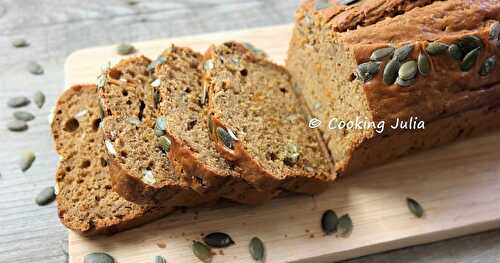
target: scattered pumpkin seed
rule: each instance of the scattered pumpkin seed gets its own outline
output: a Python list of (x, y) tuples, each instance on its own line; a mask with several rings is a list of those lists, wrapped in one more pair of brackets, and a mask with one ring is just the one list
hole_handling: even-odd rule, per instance
[(234, 148), (234, 142), (233, 137), (229, 134), (227, 130), (221, 127), (218, 127), (216, 131), (219, 138), (227, 148), (232, 149)]
[(155, 256), (153, 259), (153, 263), (167, 263), (165, 259), (161, 256)]
[(412, 214), (419, 218), (423, 217), (424, 211), (421, 205), (415, 200), (411, 198), (407, 197), (406, 199), (407, 205)]
[(431, 69), (431, 65), (429, 57), (425, 54), (426, 53), (421, 52), (418, 57), (418, 68), (419, 72), (422, 76), (426, 76), (430, 73)]
[(336, 214), (333, 210), (328, 210), (323, 213), (321, 221), (321, 224), (323, 232), (327, 235), (329, 235), (335, 232), (336, 232), (338, 223), (338, 218)]
[(126, 43), (122, 43), (117, 46), (116, 50), (119, 55), (128, 55), (134, 52), (135, 52), (135, 47), (133, 45)]
[(38, 108), (42, 108), (45, 102), (45, 94), (40, 91), (36, 91), (34, 95), (33, 100), (35, 104)]
[(330, 6), (329, 0), (316, 0), (315, 5), (315, 10), (319, 11), (320, 10), (324, 9)]
[(157, 137), (165, 135), (166, 131), (166, 121), (165, 117), (158, 117), (155, 124), (155, 133)]
[(341, 0), (337, 2), (344, 5), (350, 5), (355, 3), (359, 1), (360, 0)]
[(459, 40), (457, 44), (460, 48), (462, 50), (463, 54), (467, 54), (472, 51), (478, 48), (481, 49), (485, 48), (484, 47), (484, 45), (479, 37), (471, 35), (467, 36), (465, 36), (461, 39)]
[(463, 53), (459, 46), (457, 44), (453, 44), (449, 46), (448, 51), (449, 54), (451, 58), (455, 59), (453, 60), (461, 61), (463, 57)]
[(492, 24), (492, 25), (490, 29), (489, 36), (489, 40), (492, 41), (498, 41), (500, 38), (500, 22), (496, 21)]
[(394, 58), (398, 59), (401, 62), (407, 59), (410, 54), (413, 50), (414, 49), (414, 45), (412, 44), (407, 44), (399, 48), (394, 51)]
[(7, 129), (13, 132), (22, 132), (27, 130), (28, 128), (28, 126), (26, 122), (25, 121), (17, 120), (12, 120), (14, 121), (9, 121), (7, 124)]
[(370, 59), (372, 61), (381, 61), (388, 57), (390, 57), (394, 54), (395, 48), (393, 47), (384, 47), (386, 48), (381, 48), (376, 50), (371, 54)]
[(44, 72), (44, 70), (42, 66), (36, 62), (32, 61), (30, 63), (29, 61), (27, 68), (30, 73), (36, 75), (42, 75)]
[(487, 58), (481, 66), (480, 70), (479, 72), (480, 76), (487, 76), (493, 71), (496, 66), (496, 57), (494, 56), (490, 56), (492, 57)]
[(206, 263), (208, 263), (212, 261), (212, 254), (209, 247), (208, 247), (204, 244), (198, 241), (193, 241), (192, 246), (192, 250), (194, 255), (203, 262)]
[(52, 187), (47, 187), (43, 189), (43, 190), (39, 192), (35, 199), (36, 204), (40, 205), (38, 206), (43, 206), (49, 204), (54, 201), (56, 196), (54, 187), (50, 186)]
[(229, 135), (230, 135), (234, 142), (235, 141), (239, 141), (239, 140), (233, 131), (229, 128), (227, 128), (227, 131)]
[(171, 144), (171, 141), (165, 136), (160, 136), (159, 141), (160, 144), (164, 152), (167, 153), (169, 152)]
[(24, 172), (28, 170), (32, 165), (36, 158), (35, 154), (31, 151), (27, 151), (22, 154), (20, 159), (19, 164), (20, 167), (22, 172)]
[(18, 96), (12, 98), (7, 101), (7, 106), (11, 108), (17, 108), (27, 106), (30, 102), (30, 101), (27, 97), (23, 96)]
[(12, 42), (12, 46), (16, 48), (20, 48), (29, 46), (29, 44), (26, 40), (22, 38), (17, 38), (19, 39), (14, 39)]
[(100, 252), (96, 252), (88, 254), (84, 257), (84, 263), (113, 263), (115, 262), (114, 258), (110, 255), (106, 253)]
[(206, 60), (203, 66), (203, 67), (205, 71), (209, 71), (213, 69), (214, 68), (214, 64), (213, 60), (209, 59), (210, 60)]
[(350, 214), (346, 214), (342, 216), (338, 219), (337, 230), (337, 232), (338, 236), (343, 237), (348, 237), (352, 232), (353, 226), (352, 221), (349, 215)]
[(285, 156), (283, 161), (286, 165), (291, 166), (295, 165), (299, 159), (300, 155), (299, 149), (297, 145), (292, 143), (288, 144), (287, 143), (285, 150)]
[(441, 54), (447, 50), (449, 48), (448, 45), (440, 42), (432, 42), (427, 46), (425, 50), (429, 55), (433, 56)]
[(367, 63), (360, 64), (357, 69), (356, 74), (357, 78), (365, 82), (372, 80), (375, 75), (379, 70), (380, 63), (378, 62), (365, 62)]
[(32, 120), (36, 118), (35, 117), (32, 113), (25, 111), (15, 111), (13, 114), (14, 118), (16, 118), (18, 120), (27, 122)]
[(480, 47), (477, 47), (477, 48), (469, 52), (464, 58), (460, 67), (463, 72), (469, 71), (474, 65), (476, 62), (479, 56), (480, 51)]
[(403, 80), (398, 77), (396, 80), (396, 84), (402, 87), (404, 87), (411, 86), (411, 85), (415, 84), (416, 80), (416, 78), (408, 80)]
[(414, 79), (416, 75), (418, 70), (418, 66), (416, 61), (412, 60), (411, 60), (402, 64), (398, 72), (398, 77), (402, 80), (409, 80)]
[(263, 262), (265, 254), (265, 248), (263, 242), (257, 237), (253, 237), (250, 242), (249, 245), (249, 250), (250, 254), (255, 261), (258, 261)]
[(387, 64), (384, 69), (383, 76), (383, 80), (386, 85), (393, 85), (396, 80), (398, 76), (398, 72), (401, 65), (398, 59), (391, 59)]
[(235, 244), (235, 243), (229, 235), (221, 232), (215, 232), (207, 235), (203, 238), (203, 240), (207, 246), (214, 248), (225, 248)]

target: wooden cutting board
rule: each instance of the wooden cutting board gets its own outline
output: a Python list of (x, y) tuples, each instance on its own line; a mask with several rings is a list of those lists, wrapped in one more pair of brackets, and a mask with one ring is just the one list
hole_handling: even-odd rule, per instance
[[(222, 231), (230, 234), (237, 244), (218, 253), (212, 262), (252, 262), (248, 252), (248, 242), (254, 236), (260, 237), (265, 243), (267, 251), (267, 262), (331, 262), (389, 250), (478, 232), (500, 227), (500, 132), (495, 132), (484, 136), (404, 158), (387, 165), (345, 178), (340, 178), (334, 186), (326, 192), (315, 197), (295, 196), (278, 199), (259, 207), (250, 207), (234, 205), (194, 211), (180, 212), (148, 225), (109, 237), (85, 238), (71, 232), (69, 238), (70, 262), (81, 262), (87, 253), (101, 251), (112, 254), (119, 263), (134, 262), (151, 262), (154, 255), (162, 255), (170, 262), (198, 262), (190, 249), (192, 240), (199, 240), (201, 235), (215, 231)], [(291, 25), (282, 26), (134, 43), (140, 53), (154, 58), (171, 43), (204, 51), (210, 43), (219, 43), (229, 40), (248, 41), (265, 50), (275, 62), (283, 63), (291, 32)], [(65, 67), (66, 87), (79, 83), (94, 83), (101, 66), (109, 62), (113, 64), (123, 58), (116, 55), (114, 46), (87, 49), (75, 52), (67, 60)], [(321, 214), (328, 209), (333, 209), (339, 214), (350, 213), (355, 229), (349, 238), (323, 235), (320, 226)], [(425, 218), (417, 219), (408, 210), (404, 199), (409, 196), (419, 201), (425, 209)]]

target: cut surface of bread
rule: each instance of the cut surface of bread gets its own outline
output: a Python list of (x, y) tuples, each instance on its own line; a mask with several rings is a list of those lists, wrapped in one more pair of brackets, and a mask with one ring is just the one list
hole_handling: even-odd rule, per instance
[(235, 163), (243, 178), (258, 188), (263, 190), (284, 189), (289, 191), (313, 194), (323, 191), (335, 178), (331, 161), (316, 131), (308, 127), (299, 101), (293, 91), (290, 77), (286, 70), (266, 60), (241, 44), (232, 41), (219, 46), (212, 46), (205, 56), (206, 83), (208, 87), (210, 110), (210, 133), (218, 151), (227, 159)]
[(108, 168), (107, 154), (103, 142), (103, 136), (102, 131), (99, 127), (100, 117), (98, 102), (98, 97), (95, 85), (80, 85), (69, 88), (58, 100), (52, 122), (52, 132), (57, 151), (61, 156), (56, 173), (57, 204), (60, 220), (65, 226), (72, 230), (85, 235), (102, 234), (110, 234), (140, 225), (158, 218), (173, 211), (172, 207), (148, 206), (141, 206), (127, 201), (112, 191)]

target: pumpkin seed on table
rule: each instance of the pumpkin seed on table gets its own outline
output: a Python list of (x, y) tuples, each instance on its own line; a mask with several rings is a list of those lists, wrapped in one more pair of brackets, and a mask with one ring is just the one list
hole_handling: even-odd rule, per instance
[(431, 65), (429, 57), (425, 54), (426, 53), (421, 52), (418, 57), (418, 62), (417, 60), (418, 65), (418, 69), (419, 73), (423, 76), (426, 76), (430, 73), (431, 69)]
[(348, 237), (352, 233), (353, 227), (352, 221), (349, 215), (350, 214), (345, 214), (338, 219), (337, 230), (337, 235), (341, 237)]
[(166, 263), (166, 260), (161, 256), (155, 256), (153, 259), (153, 263)]
[(255, 261), (263, 262), (264, 261), (265, 253), (265, 248), (263, 242), (257, 237), (253, 237), (250, 242), (249, 245), (249, 250), (250, 254)]
[(409, 80), (414, 79), (416, 75), (418, 70), (418, 66), (416, 61), (412, 60), (411, 60), (402, 64), (398, 72), (398, 77), (402, 80)]
[(477, 60), (479, 56), (480, 51), (480, 47), (477, 47), (477, 48), (469, 52), (464, 58), (460, 67), (463, 72), (469, 71), (473, 67)]
[(321, 224), (323, 232), (327, 235), (329, 235), (335, 232), (336, 232), (338, 223), (338, 218), (336, 214), (333, 210), (328, 210), (323, 213), (321, 220)]
[(164, 152), (167, 153), (169, 152), (171, 144), (171, 142), (166, 136), (162, 136), (159, 138), (159, 142)]
[(10, 98), (7, 102), (7, 106), (11, 108), (17, 108), (27, 106), (30, 102), (30, 101), (27, 97), (23, 96), (18, 96), (16, 97)]
[(119, 55), (128, 55), (133, 53), (134, 51), (135, 53), (135, 47), (133, 45), (126, 43), (122, 43), (117, 46), (116, 50)]
[(99, 252), (96, 252), (88, 254), (84, 257), (84, 263), (113, 263), (115, 262), (114, 258), (110, 255), (106, 253)]
[(36, 158), (35, 154), (29, 150), (21, 155), (21, 160), (20, 158), (19, 165), (20, 167), (23, 172), (27, 171), (32, 165)]
[(233, 138), (227, 130), (221, 127), (218, 127), (216, 131), (219, 138), (227, 148), (232, 149), (234, 148), (234, 140)]
[(379, 70), (380, 63), (378, 62), (365, 62), (367, 63), (360, 64), (357, 69), (356, 74), (357, 77), (361, 80), (365, 82), (366, 82), (373, 79), (375, 75)]
[(192, 246), (192, 250), (194, 255), (203, 262), (206, 263), (208, 263), (212, 261), (212, 256), (213, 258), (212, 252), (211, 252), (209, 247), (208, 247), (204, 244), (198, 241), (193, 241)]
[(491, 56), (485, 60), (481, 66), (480, 70), (479, 72), (480, 76), (487, 76), (493, 71), (496, 66), (496, 58), (495, 56)]
[(19, 39), (14, 39), (12, 42), (12, 46), (16, 48), (20, 48), (29, 46), (29, 44), (26, 40), (22, 38), (17, 38)]
[(36, 62), (32, 61), (30, 63), (29, 61), (27, 68), (30, 73), (34, 75), (42, 75), (44, 72), (44, 70), (42, 66)]
[(22, 132), (27, 130), (28, 128), (28, 126), (26, 122), (21, 120), (14, 120), (7, 123), (7, 128), (9, 131), (16, 132)]
[(394, 51), (394, 58), (399, 60), (401, 62), (407, 59), (410, 54), (413, 50), (414, 49), (414, 45), (412, 44), (407, 44), (399, 48)]
[(446, 44), (439, 42), (432, 42), (427, 46), (425, 50), (429, 55), (433, 56), (441, 54), (447, 50), (448, 50), (449, 46)]
[(27, 122), (32, 120), (36, 118), (35, 117), (32, 113), (25, 111), (16, 111), (12, 113), (14, 117), (15, 118), (20, 121), (24, 121)]
[(207, 235), (203, 238), (203, 240), (207, 246), (214, 248), (225, 248), (235, 244), (235, 243), (229, 235), (221, 232), (215, 232)]
[(384, 69), (383, 76), (383, 80), (386, 85), (393, 85), (396, 80), (398, 76), (398, 72), (401, 64), (400, 64), (399, 60), (395, 59), (391, 59), (387, 64)]
[(415, 200), (411, 198), (407, 197), (406, 199), (407, 205), (412, 214), (416, 216), (417, 218), (421, 218), (423, 216), (424, 212), (424, 211), (421, 205)]
[(384, 47), (386, 48), (381, 48), (376, 50), (371, 54), (370, 59), (372, 61), (381, 61), (388, 57), (390, 57), (394, 54), (395, 48), (393, 47)]
[(33, 100), (35, 104), (38, 108), (42, 108), (45, 102), (45, 96), (41, 91), (37, 91), (34, 95)]
[(39, 194), (36, 196), (35, 201), (37, 205), (42, 206), (49, 204), (55, 200), (56, 196), (54, 187), (47, 187), (40, 191)]
[(492, 41), (496, 41), (500, 40), (500, 22), (496, 21), (492, 24), (489, 34), (489, 40)]

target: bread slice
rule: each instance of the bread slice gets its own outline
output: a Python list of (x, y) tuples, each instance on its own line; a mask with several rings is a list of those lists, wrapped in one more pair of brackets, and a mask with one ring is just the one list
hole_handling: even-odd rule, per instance
[(174, 206), (192, 206), (218, 198), (215, 194), (202, 196), (191, 188), (189, 182), (185, 180), (188, 176), (180, 169), (176, 170), (172, 163), (167, 157), (167, 152), (161, 145), (161, 138), (155, 135), (155, 125), (158, 103), (158, 98), (151, 85), (148, 69), (151, 61), (145, 57), (140, 56), (124, 60), (115, 66), (106, 70), (98, 80), (98, 88), (105, 117), (102, 124), (105, 139), (105, 143), (110, 159), (110, 173), (114, 190), (127, 200), (140, 204), (166, 204)]
[(243, 179), (260, 189), (270, 191), (278, 188), (301, 193), (315, 194), (325, 189), (335, 178), (330, 158), (316, 131), (309, 128), (299, 101), (293, 91), (290, 76), (285, 69), (266, 60), (241, 44), (232, 41), (219, 46), (213, 46), (207, 51), (204, 64), (210, 108), (210, 133), (218, 151), (227, 159), (235, 163)]
[(100, 118), (97, 93), (95, 85), (79, 85), (71, 87), (58, 100), (54, 114), (54, 118), (51, 124), (54, 142), (57, 150), (61, 157), (56, 174), (56, 184), (58, 213), (61, 221), (68, 228), (84, 235), (105, 234), (110, 234), (130, 228), (156, 219), (173, 211), (173, 207), (147, 206), (141, 206), (127, 201), (111, 190), (111, 182), (109, 178), (107, 156), (103, 142), (103, 135), (99, 126)]

